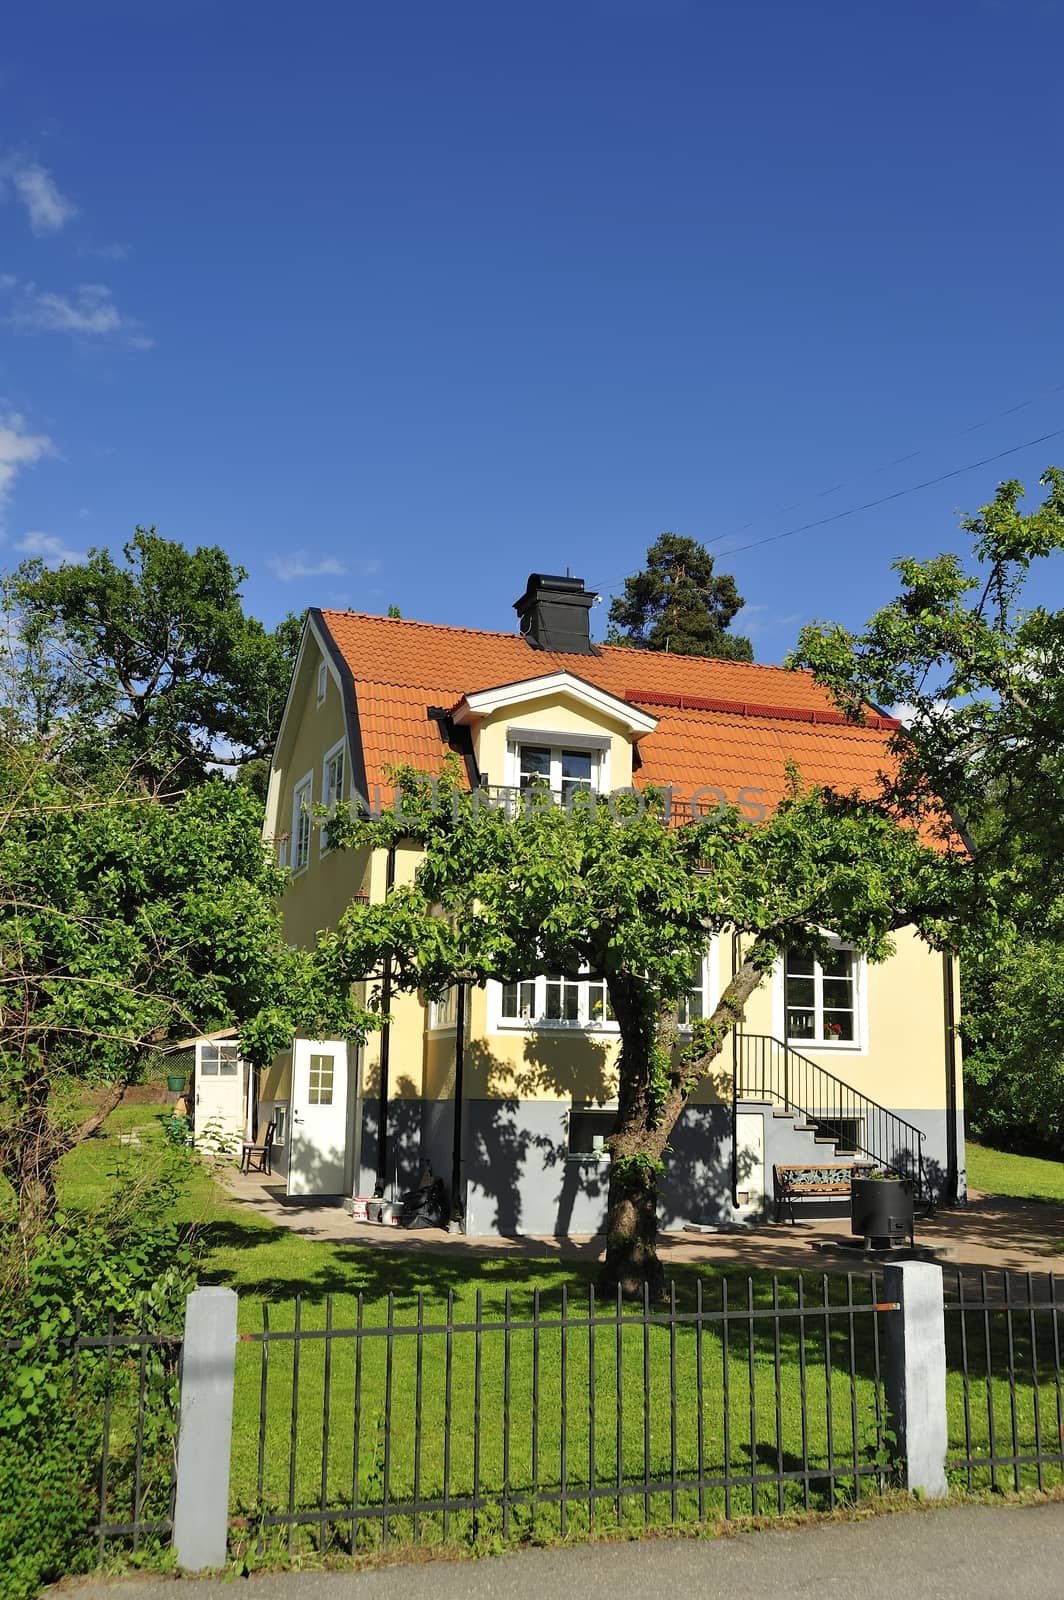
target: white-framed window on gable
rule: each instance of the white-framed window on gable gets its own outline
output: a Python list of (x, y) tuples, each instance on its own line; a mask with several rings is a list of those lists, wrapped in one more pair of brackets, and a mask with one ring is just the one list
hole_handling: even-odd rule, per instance
[[(345, 784), (345, 741), (341, 740), (326, 753), (323, 763), (322, 802), (331, 812), (343, 801)], [(320, 849), (323, 854), (329, 849), (327, 830), (322, 828), (320, 842)]]
[(863, 976), (863, 962), (853, 948), (833, 940), (830, 953), (822, 962), (813, 956), (787, 951), (783, 963), (783, 1000), (785, 1037), (790, 1044), (854, 1049), (862, 1044), (861, 988)]
[(308, 774), (295, 787), (293, 793), (293, 811), (291, 837), (291, 870), (297, 872), (307, 867), (310, 858), (311, 810), (313, 795), (313, 774)]
[(316, 685), (316, 703), (319, 707), (326, 698), (328, 678), (328, 669), (326, 661), (322, 660), (318, 665)]

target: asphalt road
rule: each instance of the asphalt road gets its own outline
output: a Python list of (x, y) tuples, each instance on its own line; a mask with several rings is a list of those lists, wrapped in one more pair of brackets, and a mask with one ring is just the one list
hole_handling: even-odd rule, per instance
[(660, 1538), (636, 1542), (529, 1551), (483, 1560), (408, 1564), (366, 1572), (290, 1573), (255, 1578), (234, 1588), (233, 1580), (134, 1581), (111, 1586), (94, 1582), (62, 1590), (80, 1600), (178, 1600), (183, 1589), (191, 1600), (231, 1600), (242, 1592), (251, 1600), (517, 1600), (624, 1600), (634, 1592), (698, 1596), (702, 1600), (865, 1600), (880, 1594), (923, 1600), (1064, 1600), (1064, 1502), (1037, 1506), (981, 1506), (881, 1515), (862, 1522), (830, 1523), (709, 1540)]

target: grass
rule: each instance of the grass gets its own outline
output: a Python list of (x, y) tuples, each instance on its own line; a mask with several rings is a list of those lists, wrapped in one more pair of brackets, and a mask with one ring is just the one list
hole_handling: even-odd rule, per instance
[(1026, 1156), (997, 1150), (969, 1141), (967, 1145), (967, 1178), (972, 1188), (992, 1194), (1048, 1202), (1064, 1202), (1064, 1162)]
[[(238, 1289), (242, 1333), (269, 1336), (238, 1345), (231, 1504), (261, 1544), (289, 1536), (263, 1519), (293, 1508), (308, 1519), (292, 1538), (293, 1549), (373, 1550), (383, 1542), (500, 1543), (735, 1516), (823, 1509), (879, 1491), (888, 1480), (876, 1356), (884, 1318), (851, 1307), (877, 1293), (868, 1275), (796, 1275), (776, 1284), (769, 1274), (705, 1266), (678, 1271), (674, 1291), (681, 1313), (701, 1304), (716, 1314), (702, 1322), (652, 1323), (591, 1300), (594, 1266), (573, 1262), (434, 1255), (310, 1238), (276, 1227), (225, 1194), (197, 1162), (175, 1216), (197, 1227), (203, 1249), (201, 1280)], [(1026, 1454), (1037, 1435), (1060, 1438), (1060, 1393), (1042, 1312), (1032, 1345), (1030, 1319), (972, 1312), (963, 1319), (970, 1364), (984, 1360), (989, 1341), (992, 1375), (964, 1384), (957, 1368), (962, 1319), (947, 1316), (953, 1359), (948, 1384), (950, 1453)], [(121, 1110), (66, 1162), (63, 1185), (67, 1203), (98, 1202), (162, 1134), (162, 1113), (139, 1106)], [(1011, 1473), (984, 1465), (958, 1481), (965, 1487), (1023, 1488), (1036, 1483), (1033, 1467)], [(468, 1502), (464, 1509), (388, 1512), (415, 1498)], [(774, 1304), (795, 1313), (800, 1297), (830, 1316), (750, 1317)], [(1011, 1359), (1018, 1376), (1015, 1406), (1001, 1377)], [(540, 1326), (505, 1329), (506, 1315), (529, 1324), (538, 1309)], [(557, 1327), (563, 1304), (579, 1326)], [(308, 1339), (283, 1339), (298, 1324)], [(351, 1516), (356, 1483), (360, 1516)], [(140, 1147), (120, 1142), (135, 1131)]]

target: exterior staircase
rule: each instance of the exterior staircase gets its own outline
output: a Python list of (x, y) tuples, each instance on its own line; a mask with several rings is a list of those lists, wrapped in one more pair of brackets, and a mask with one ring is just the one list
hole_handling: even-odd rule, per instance
[(922, 1131), (775, 1037), (736, 1030), (733, 1039), (733, 1114), (744, 1103), (768, 1104), (775, 1117), (793, 1119), (795, 1130), (809, 1134), (816, 1145), (832, 1151), (834, 1158), (859, 1160), (913, 1182), (916, 1201), (928, 1203), (925, 1182)]

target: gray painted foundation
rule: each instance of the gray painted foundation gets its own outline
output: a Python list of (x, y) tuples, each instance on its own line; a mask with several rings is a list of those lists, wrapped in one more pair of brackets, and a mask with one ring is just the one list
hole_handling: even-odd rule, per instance
[[(602, 1231), (610, 1176), (608, 1159), (569, 1156), (567, 1102), (501, 1100), (467, 1100), (463, 1107), (463, 1205), (466, 1233), (507, 1236), (588, 1234)], [(672, 1135), (661, 1185), (660, 1226), (678, 1230), (689, 1224), (729, 1226), (737, 1219), (731, 1198), (732, 1125), (730, 1105), (690, 1106)], [(454, 1103), (403, 1099), (389, 1106), (390, 1156), (386, 1193), (399, 1195), (416, 1185), (426, 1164), (443, 1180), (451, 1197)], [(761, 1215), (774, 1216), (773, 1164), (839, 1161), (833, 1144), (818, 1144), (811, 1133), (798, 1131), (792, 1118), (774, 1117), (771, 1107), (744, 1103), (743, 1110), (763, 1113), (765, 1134), (765, 1202)], [(939, 1198), (946, 1185), (946, 1112), (901, 1111), (897, 1114), (925, 1132), (925, 1174), (930, 1191)], [(377, 1107), (373, 1101), (364, 1107), (357, 1194), (372, 1194), (376, 1177)], [(802, 1217), (848, 1215), (848, 1202), (806, 1202), (796, 1209)], [(963, 1118), (958, 1116), (958, 1151), (964, 1154)], [(960, 1197), (964, 1197), (964, 1171), (960, 1175)]]

